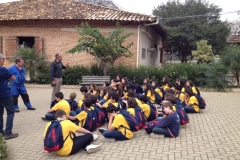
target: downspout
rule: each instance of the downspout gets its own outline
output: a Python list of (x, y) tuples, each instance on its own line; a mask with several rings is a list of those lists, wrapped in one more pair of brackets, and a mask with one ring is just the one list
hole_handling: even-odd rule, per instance
[(140, 27), (147, 26), (149, 26), (159, 24), (159, 21), (158, 18), (156, 22), (147, 24), (141, 25), (138, 26), (138, 36), (137, 41), (138, 39), (137, 44), (137, 55), (136, 68), (138, 68), (139, 60), (139, 55), (140, 53), (139, 52), (140, 48), (139, 50), (140, 46)]

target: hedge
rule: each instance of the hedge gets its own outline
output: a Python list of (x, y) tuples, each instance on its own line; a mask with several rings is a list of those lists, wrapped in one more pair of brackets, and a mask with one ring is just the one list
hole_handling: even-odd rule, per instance
[(7, 157), (7, 148), (5, 140), (4, 141), (3, 136), (4, 135), (0, 134), (0, 160), (5, 160)]
[[(157, 80), (161, 82), (164, 76), (168, 76), (172, 81), (173, 84), (175, 84), (175, 80), (180, 77), (183, 78), (188, 79), (193, 81), (195, 85), (202, 87), (209, 88), (213, 88), (217, 90), (223, 90), (229, 87), (229, 80), (227, 77), (228, 69), (220, 64), (212, 63), (214, 64), (203, 64), (183, 63), (179, 63), (181, 64), (168, 65), (161, 67), (141, 66), (138, 68), (126, 66), (121, 65), (110, 68), (109, 75), (111, 79), (115, 78), (117, 74), (121, 74), (122, 76), (127, 77), (132, 80), (140, 84), (142, 84), (144, 78), (148, 77), (152, 80)], [(81, 83), (82, 76), (102, 76), (103, 72), (99, 65), (94, 64), (89, 67), (81, 66), (73, 66), (63, 71), (63, 84), (68, 85), (76, 85)], [(41, 73), (36, 76), (35, 83), (42, 84), (50, 84), (49, 72), (50, 74), (50, 67), (47, 65), (42, 67)]]

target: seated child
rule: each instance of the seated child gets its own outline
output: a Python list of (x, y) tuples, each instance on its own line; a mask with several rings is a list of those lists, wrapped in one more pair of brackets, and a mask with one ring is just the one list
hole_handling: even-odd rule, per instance
[(70, 110), (73, 111), (75, 111), (78, 107), (78, 103), (75, 101), (76, 95), (75, 91), (74, 93), (73, 91), (70, 95), (70, 99), (67, 100), (70, 106)]
[[(94, 110), (94, 107), (92, 105), (92, 100), (88, 98), (84, 100), (84, 104), (87, 109), (83, 111), (82, 111), (78, 114), (74, 113), (76, 112), (71, 112), (70, 116), (66, 116), (69, 117), (67, 118), (75, 122), (77, 125), (82, 127), (90, 131), (94, 131), (96, 128), (96, 114)], [(89, 123), (86, 123), (86, 121), (89, 117), (91, 121), (90, 125)]]
[(176, 85), (175, 88), (175, 97), (179, 100), (184, 103), (184, 93), (181, 92), (182, 88), (180, 85)]
[(92, 95), (96, 95), (97, 97), (100, 93), (100, 91), (95, 83), (90, 83), (89, 88), (88, 94), (89, 93)]
[[(83, 129), (85, 128), (80, 127), (68, 120), (67, 121), (66, 114), (63, 110), (58, 110), (55, 114), (56, 119), (59, 121), (60, 121), (60, 123), (62, 130), (63, 139), (66, 139), (63, 144), (63, 147), (59, 150), (55, 152), (57, 155), (62, 156), (67, 156), (72, 155), (78, 152), (79, 150), (84, 149), (89, 153), (93, 153), (100, 150), (100, 145), (94, 145), (90, 143), (98, 138), (98, 136), (97, 135), (93, 135), (90, 131)], [(50, 131), (49, 127), (52, 123), (53, 122), (49, 122), (46, 126), (44, 132), (44, 145), (45, 147), (45, 143), (48, 139), (45, 138), (48, 133), (48, 131)], [(72, 135), (76, 132), (84, 134), (80, 136), (76, 136)], [(73, 134), (69, 136), (68, 137), (69, 134)]]
[(131, 98), (135, 98), (136, 101), (138, 106), (141, 106), (142, 104), (140, 100), (136, 98), (136, 95), (134, 91), (129, 91), (128, 94), (129, 99), (131, 96)]
[(156, 92), (160, 95), (161, 98), (163, 98), (163, 92), (161, 90), (159, 84), (158, 86), (158, 81), (153, 81), (152, 84), (152, 86)]
[[(78, 109), (74, 110), (78, 113), (76, 114), (81, 113), (79, 112), (86, 109), (86, 107), (84, 105), (84, 100), (79, 100), (78, 105)], [(91, 94), (90, 93), (86, 93), (85, 92), (84, 97), (83, 99), (87, 99)]]
[(80, 91), (82, 95), (82, 96), (80, 100), (84, 100), (84, 95), (89, 92), (88, 91), (87, 87), (83, 86), (80, 88)]
[(140, 100), (142, 104), (140, 107), (142, 110), (145, 116), (145, 120), (147, 120), (150, 115), (151, 109), (149, 105), (148, 104), (148, 97), (146, 95), (142, 95), (140, 98)]
[(63, 110), (68, 116), (70, 112), (70, 106), (68, 102), (64, 99), (63, 100), (64, 96), (62, 92), (57, 92), (55, 95), (57, 103), (50, 109), (48, 110), (46, 115), (41, 117), (43, 118), (41, 119), (46, 120), (55, 120), (55, 112), (58, 110)]
[(154, 92), (154, 91), (151, 84), (147, 83), (148, 84), (144, 84), (145, 95), (147, 96), (151, 103), (155, 103), (156, 98)]
[(180, 120), (178, 115), (177, 112), (173, 111), (173, 104), (171, 102), (167, 102), (162, 105), (163, 110), (167, 115), (166, 119), (159, 124), (158, 127), (154, 127), (152, 130), (152, 133), (149, 135), (153, 138), (174, 137), (172, 138), (174, 138), (178, 136), (179, 135), (180, 127)]
[(136, 98), (130, 97), (129, 97), (127, 101), (127, 111), (131, 113), (132, 115), (136, 116), (135, 111), (135, 109), (134, 109), (137, 105), (137, 103), (135, 99)]
[(198, 113), (200, 112), (199, 103), (196, 97), (195, 97), (193, 92), (191, 88), (186, 88), (185, 91), (184, 101), (186, 106), (184, 108), (187, 113)]
[(126, 120), (122, 114), (117, 114), (117, 109), (114, 105), (110, 103), (106, 109), (107, 114), (109, 117), (108, 129), (99, 129), (99, 133), (100, 131), (103, 135), (100, 140), (104, 141), (108, 141), (123, 140), (127, 140), (133, 138), (134, 134), (130, 129), (130, 127)]

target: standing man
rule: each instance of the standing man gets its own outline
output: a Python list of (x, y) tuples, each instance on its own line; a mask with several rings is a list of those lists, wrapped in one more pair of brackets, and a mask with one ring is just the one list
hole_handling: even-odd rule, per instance
[(15, 61), (15, 65), (14, 65), (9, 68), (8, 67), (9, 72), (15, 76), (16, 78), (16, 80), (11, 81), (10, 84), (11, 88), (11, 92), (13, 99), (14, 104), (15, 112), (19, 112), (18, 99), (18, 98), (20, 94), (22, 98), (24, 103), (28, 110), (35, 110), (35, 108), (33, 108), (30, 102), (28, 93), (27, 92), (25, 85), (24, 85), (26, 81), (26, 77), (25, 76), (26, 72), (24, 66), (23, 68), (24, 62), (25, 61), (21, 58), (17, 58)]
[(62, 62), (62, 55), (59, 53), (58, 52), (55, 56), (55, 60), (51, 63), (50, 68), (50, 75), (52, 82), (52, 86), (53, 88), (51, 101), (52, 103), (55, 99), (55, 94), (58, 92), (60, 92), (62, 83), (62, 69), (66, 69), (69, 65), (69, 63), (68, 63), (64, 66)]
[[(4, 65), (5, 59), (1, 53), (0, 54), (0, 134), (3, 134), (5, 139), (7, 140), (9, 139), (18, 137), (18, 134), (16, 133), (12, 133), (13, 123), (14, 116), (15, 112), (14, 111), (14, 107), (13, 100), (11, 94), (11, 89), (8, 84), (8, 81), (14, 80), (16, 79), (14, 75), (12, 75), (5, 67), (1, 67)], [(3, 120), (4, 108), (6, 109), (7, 113), (6, 128), (4, 133), (3, 126)]]

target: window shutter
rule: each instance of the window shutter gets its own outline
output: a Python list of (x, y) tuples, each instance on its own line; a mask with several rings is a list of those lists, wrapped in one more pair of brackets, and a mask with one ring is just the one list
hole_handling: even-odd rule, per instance
[(165, 50), (162, 48), (161, 47), (160, 54), (160, 63), (164, 63), (164, 54)]
[(42, 37), (35, 37), (35, 41), (34, 45), (37, 52), (41, 55), (43, 52), (43, 41)]
[(16, 52), (18, 48), (18, 44), (17, 41), (18, 43), (18, 38), (14, 36), (10, 36), (12, 37), (6, 37), (5, 46), (5, 51), (7, 60), (8, 59), (12, 57), (13, 55), (14, 57), (14, 52)]
[(0, 53), (2, 53), (3, 55), (2, 48), (2, 37), (0, 37)]

